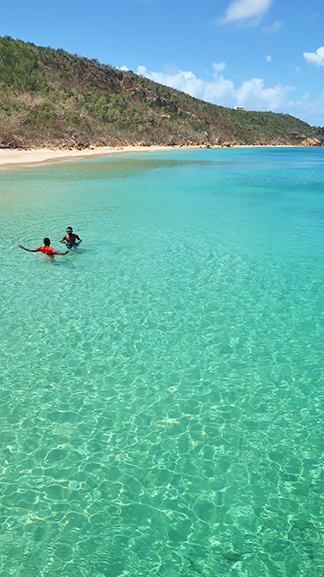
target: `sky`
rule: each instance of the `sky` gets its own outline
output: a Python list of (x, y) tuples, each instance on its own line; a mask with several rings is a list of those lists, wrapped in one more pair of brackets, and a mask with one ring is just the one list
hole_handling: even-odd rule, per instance
[(249, 110), (270, 111), (292, 115), (314, 126), (324, 126), (324, 0), (185, 0), (65, 0), (15, 0), (15, 2), (3, 2), (1, 7), (0, 36), (8, 36), (38, 45), (64, 49), (68, 52), (95, 59), (123, 70), (127, 69), (206, 101), (228, 107), (241, 106)]

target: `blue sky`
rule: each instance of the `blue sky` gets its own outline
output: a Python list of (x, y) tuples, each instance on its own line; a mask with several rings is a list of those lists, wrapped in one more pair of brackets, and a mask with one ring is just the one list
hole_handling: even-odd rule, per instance
[(189, 93), (204, 100), (229, 107), (242, 106), (249, 110), (268, 110), (290, 114), (316, 126), (324, 126), (324, 0), (241, 0), (202, 0), (198, 2), (179, 0), (121, 0), (117, 2), (109, 0), (61, 0), (37, 1), (15, 0), (15, 2), (4, 2), (1, 7), (0, 34), (54, 48), (62, 48), (71, 53), (97, 59), (101, 62), (130, 70)]

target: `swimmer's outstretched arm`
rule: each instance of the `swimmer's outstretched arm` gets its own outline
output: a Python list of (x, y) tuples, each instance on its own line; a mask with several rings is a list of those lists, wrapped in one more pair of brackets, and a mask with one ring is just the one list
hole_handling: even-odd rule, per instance
[(38, 252), (35, 250), (30, 249), (23, 247), (25, 246), (19, 245), (18, 246), (18, 247), (26, 251), (31, 252)]
[[(26, 248), (21, 245), (18, 245), (18, 247), (29, 252), (41, 252), (39, 251)], [(69, 251), (67, 251), (63, 252), (65, 253), (56, 251), (53, 254), (61, 255), (65, 255), (69, 253)]]

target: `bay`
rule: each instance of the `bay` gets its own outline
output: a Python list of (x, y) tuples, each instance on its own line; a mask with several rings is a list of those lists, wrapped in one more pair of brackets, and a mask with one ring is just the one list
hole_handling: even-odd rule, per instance
[[(121, 575), (198, 576), (314, 576), (323, 571), (323, 474), (324, 188), (323, 149), (297, 148), (186, 150), (85, 160), (1, 172), (0, 186), (1, 244), (1, 344), (0, 389), (1, 393), (0, 526), (1, 575), (117, 577)], [(20, 251), (18, 243), (33, 249), (48, 235), (57, 251), (67, 226), (72, 226), (84, 241), (78, 249), (51, 261), (44, 256)]]

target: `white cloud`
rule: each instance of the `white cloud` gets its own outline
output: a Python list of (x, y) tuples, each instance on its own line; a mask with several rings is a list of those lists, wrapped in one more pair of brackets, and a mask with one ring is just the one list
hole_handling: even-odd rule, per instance
[(144, 66), (139, 66), (137, 72), (142, 75), (161, 84), (180, 90), (200, 99), (220, 105), (230, 107), (237, 105), (243, 106), (251, 110), (267, 110), (278, 111), (286, 104), (285, 95), (294, 88), (290, 86), (276, 85), (275, 87), (265, 88), (263, 80), (254, 78), (243, 82), (241, 86), (235, 87), (234, 83), (231, 79), (227, 79), (218, 72), (226, 68), (225, 63), (213, 64), (213, 65), (214, 72), (212, 81), (206, 81), (196, 77), (194, 73), (190, 71), (183, 71), (179, 70), (173, 74), (168, 74), (161, 72), (148, 72)]
[(180, 70), (178, 66), (173, 62), (169, 63), (166, 63), (163, 70), (165, 74), (177, 74), (179, 71)]
[(183, 71), (179, 70), (175, 73), (161, 72), (148, 72), (144, 66), (139, 66), (137, 69), (138, 74), (146, 77), (156, 82), (176, 89), (197, 97), (201, 98), (204, 90), (204, 81), (198, 78), (190, 71)]
[(305, 93), (299, 101), (293, 102), (289, 102), (290, 112), (294, 117), (300, 118), (304, 120), (310, 124), (316, 126), (323, 126), (324, 106), (324, 91), (322, 94), (316, 98), (312, 99), (309, 93)]
[(222, 71), (226, 68), (226, 66), (225, 62), (220, 62), (222, 63), (213, 63), (213, 66), (214, 70), (216, 73)]
[(127, 66), (123, 65), (119, 67), (117, 66), (116, 68), (119, 70), (126, 72), (129, 70)]
[(148, 73), (146, 67), (144, 66), (139, 66), (137, 69), (137, 73), (142, 76), (147, 77)]
[(219, 24), (242, 23), (248, 22), (250, 25), (255, 26), (259, 24), (262, 18), (269, 8), (271, 4), (272, 0), (234, 0), (228, 7), (224, 17), (223, 17), (218, 20)]
[(263, 26), (262, 31), (268, 34), (273, 34), (277, 32), (284, 26), (284, 22), (279, 20), (274, 22), (270, 26), (264, 27)]
[(218, 76), (214, 77), (214, 81), (206, 83), (204, 89), (203, 100), (214, 103), (219, 103), (225, 106), (229, 102), (235, 99), (235, 93), (234, 84), (231, 80), (227, 80), (222, 77), (224, 76)]
[(247, 107), (256, 110), (279, 111), (285, 103), (286, 94), (290, 91), (294, 90), (294, 87), (286, 85), (286, 86), (279, 84), (271, 88), (266, 88), (262, 79), (253, 78), (253, 79), (243, 82), (236, 92), (237, 101), (238, 105)]
[(230, 80), (225, 79), (219, 72), (223, 71), (226, 67), (225, 61), (221, 63), (214, 63), (213, 66), (214, 71), (213, 78), (213, 82), (205, 82), (204, 86), (204, 90), (202, 98), (206, 101), (214, 103), (218, 103), (226, 105), (225, 103), (230, 101), (235, 98), (235, 94), (234, 83)]
[(324, 47), (321, 47), (317, 49), (315, 53), (305, 52), (303, 55), (305, 59), (308, 63), (314, 64), (317, 66), (324, 66)]
[(266, 60), (267, 62), (271, 62), (272, 60), (272, 56), (271, 55), (267, 55)]

